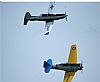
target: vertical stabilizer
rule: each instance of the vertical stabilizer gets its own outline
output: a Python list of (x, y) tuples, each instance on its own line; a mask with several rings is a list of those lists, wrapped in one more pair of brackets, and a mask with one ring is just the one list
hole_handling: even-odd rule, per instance
[(26, 12), (24, 19), (24, 25), (27, 25), (27, 23), (29, 20), (31, 16), (32, 15), (28, 12)]

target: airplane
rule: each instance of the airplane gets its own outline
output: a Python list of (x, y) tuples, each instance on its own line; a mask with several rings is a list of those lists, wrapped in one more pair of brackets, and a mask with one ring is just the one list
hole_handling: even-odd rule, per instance
[(43, 66), (45, 69), (44, 68), (45, 73), (49, 73), (50, 70), (53, 69), (65, 71), (64, 79), (63, 82), (71, 82), (71, 81), (75, 74), (78, 70), (82, 70), (83, 68), (83, 67), (82, 63), (77, 63), (77, 46), (78, 45), (75, 44), (71, 45), (70, 52), (68, 60), (68, 63), (64, 63), (53, 65), (52, 60), (53, 59), (48, 59), (46, 62), (45, 60)]
[(48, 10), (48, 14), (40, 14), (40, 16), (30, 16), (32, 15), (28, 12), (27, 11), (24, 17), (24, 25), (27, 25), (27, 22), (30, 21), (45, 21), (45, 23), (46, 33), (43, 35), (49, 35), (50, 32), (53, 24), (55, 20), (57, 20), (61, 19), (66, 18), (66, 22), (67, 20), (67, 16), (69, 15), (66, 15), (66, 11), (65, 10), (65, 14), (53, 14), (53, 10), (55, 3), (56, 2), (50, 2), (50, 4)]

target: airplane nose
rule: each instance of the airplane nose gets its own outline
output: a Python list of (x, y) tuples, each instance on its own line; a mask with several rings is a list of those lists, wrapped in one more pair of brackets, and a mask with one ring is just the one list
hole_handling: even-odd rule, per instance
[(83, 67), (83, 65), (81, 63), (80, 66), (81, 70)]

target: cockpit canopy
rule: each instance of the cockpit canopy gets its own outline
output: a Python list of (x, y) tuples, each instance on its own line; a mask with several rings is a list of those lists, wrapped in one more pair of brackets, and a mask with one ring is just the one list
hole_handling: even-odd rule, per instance
[(66, 14), (41, 14), (40, 16), (44, 17), (47, 16), (61, 16)]

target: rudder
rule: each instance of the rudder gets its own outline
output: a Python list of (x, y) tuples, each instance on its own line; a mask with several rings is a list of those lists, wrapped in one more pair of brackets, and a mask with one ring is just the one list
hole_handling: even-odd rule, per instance
[(24, 25), (27, 25), (27, 21), (28, 23), (30, 16), (31, 18), (31, 14), (28, 12), (26, 12), (24, 19)]
[(53, 60), (49, 59), (46, 61), (48, 62), (44, 61), (44, 65), (42, 66), (46, 69), (44, 69), (45, 73), (47, 73), (51, 70), (52, 66), (52, 61)]

